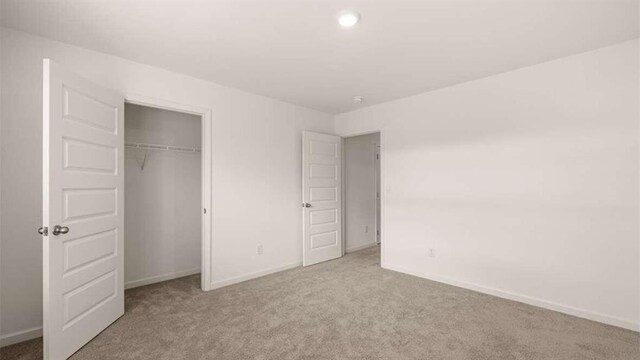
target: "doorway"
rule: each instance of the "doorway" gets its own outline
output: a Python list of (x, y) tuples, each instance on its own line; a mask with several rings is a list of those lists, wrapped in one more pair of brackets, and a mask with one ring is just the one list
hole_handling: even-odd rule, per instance
[(353, 252), (370, 248), (378, 254), (380, 266), (385, 267), (384, 212), (384, 193), (380, 190), (385, 188), (383, 165), (383, 131), (354, 134), (341, 137), (336, 135), (303, 131), (302, 138), (302, 222), (302, 250), (303, 266), (307, 266), (341, 257), (348, 252)]
[[(199, 212), (201, 219), (199, 223), (200, 239), (200, 267), (201, 290), (206, 291), (212, 290), (212, 274), (211, 269), (212, 247), (211, 240), (212, 172), (212, 110), (160, 99), (131, 94), (125, 98), (125, 107), (136, 106), (161, 111), (166, 111), (187, 119), (192, 116), (198, 119), (200, 132), (200, 187)], [(175, 275), (169, 272), (164, 280), (174, 277), (186, 276), (191, 272), (196, 273), (198, 269), (185, 267), (182, 272), (178, 271)], [(175, 150), (187, 150), (185, 154), (194, 149), (189, 147), (183, 148), (177, 146)], [(190, 142), (196, 142), (192, 135)], [(127, 132), (125, 128), (125, 137), (127, 137)], [(129, 284), (128, 288), (134, 287)], [(133, 145), (126, 141), (128, 145)], [(157, 282), (151, 279), (152, 282)]]
[(125, 103), (125, 144), (124, 169), (125, 176), (124, 276), (124, 284), (127, 289), (201, 273), (201, 243), (202, 223), (201, 219), (202, 163), (202, 131), (201, 116), (147, 106)]
[(343, 184), (344, 201), (343, 205), (344, 247), (344, 253), (354, 252), (379, 245), (382, 241), (381, 228), (381, 150), (380, 132), (371, 133), (343, 138)]

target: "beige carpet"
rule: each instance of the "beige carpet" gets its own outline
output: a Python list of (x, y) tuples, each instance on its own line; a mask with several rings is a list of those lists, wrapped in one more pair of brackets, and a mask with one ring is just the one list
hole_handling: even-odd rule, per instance
[[(377, 247), (351, 254), (341, 259), (309, 267), (291, 270), (206, 293), (199, 291), (199, 276), (192, 276), (126, 291), (126, 314), (74, 355), (72, 359), (415, 359), (555, 359), (640, 359), (640, 337), (637, 333), (486, 295), (382, 269), (379, 265), (379, 251)], [(1, 359), (37, 359), (42, 357), (41, 339), (1, 349)]]

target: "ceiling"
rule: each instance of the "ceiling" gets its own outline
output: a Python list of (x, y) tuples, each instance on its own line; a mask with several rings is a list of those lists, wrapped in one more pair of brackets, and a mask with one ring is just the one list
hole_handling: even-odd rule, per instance
[[(467, 81), (620, 42), (638, 37), (638, 0), (360, 0), (228, 0), (224, 1), (166, 0), (35, 1), (1, 0), (0, 23), (4, 26), (179, 72), (225, 85), (330, 113), (338, 113)], [(355, 9), (362, 14), (362, 21), (352, 29), (343, 29), (337, 24), (336, 15), (344, 9)], [(364, 96), (364, 104), (353, 104), (353, 96)]]

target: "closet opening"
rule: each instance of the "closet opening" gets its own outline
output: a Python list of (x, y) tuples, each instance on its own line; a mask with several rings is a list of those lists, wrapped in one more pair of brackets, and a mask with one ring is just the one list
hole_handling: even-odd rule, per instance
[(127, 289), (192, 275), (201, 274), (201, 286), (203, 290), (209, 290), (205, 254), (206, 248), (210, 248), (208, 241), (209, 218), (207, 197), (209, 193), (204, 185), (210, 181), (207, 151), (209, 146), (205, 133), (207, 116), (191, 112), (183, 112), (165, 107), (157, 107), (128, 101), (125, 105), (124, 113), (125, 131), (124, 164), (125, 192), (124, 211), (125, 215), (124, 230), (124, 282)]

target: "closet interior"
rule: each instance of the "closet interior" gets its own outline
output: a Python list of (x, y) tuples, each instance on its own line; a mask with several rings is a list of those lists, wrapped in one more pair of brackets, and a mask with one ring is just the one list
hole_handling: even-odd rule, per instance
[(200, 116), (127, 103), (125, 109), (125, 222), (124, 230), (125, 288), (131, 288), (166, 280), (199, 273), (201, 269), (201, 146), (202, 133)]

